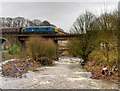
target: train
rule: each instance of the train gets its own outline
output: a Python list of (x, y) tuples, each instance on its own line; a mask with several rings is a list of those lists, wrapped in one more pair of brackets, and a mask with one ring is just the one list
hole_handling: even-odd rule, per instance
[(18, 33), (16, 34), (21, 33), (57, 33), (58, 32), (58, 28), (57, 27), (49, 26), (38, 26), (34, 27), (27, 27), (21, 28), (23, 27), (19, 28), (2, 28), (0, 29), (0, 33), (4, 34), (8, 33), (6, 34), (11, 33)]

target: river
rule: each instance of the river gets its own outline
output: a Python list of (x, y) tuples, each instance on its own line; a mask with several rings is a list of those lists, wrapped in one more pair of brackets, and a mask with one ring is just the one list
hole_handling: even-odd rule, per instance
[(69, 59), (71, 58), (61, 58), (57, 61), (55, 61), (55, 65), (53, 66), (38, 67), (35, 72), (29, 71), (25, 74), (23, 74), (27, 77), (20, 78), (16, 78), (4, 77), (0, 74), (0, 80), (1, 80), (0, 84), (0, 88), (5, 89), (118, 89), (118, 84), (113, 83), (108, 81), (92, 79), (89, 77), (92, 75), (91, 72), (86, 72), (83, 68), (82, 70), (80, 63), (79, 65), (79, 61), (82, 59), (75, 58)]

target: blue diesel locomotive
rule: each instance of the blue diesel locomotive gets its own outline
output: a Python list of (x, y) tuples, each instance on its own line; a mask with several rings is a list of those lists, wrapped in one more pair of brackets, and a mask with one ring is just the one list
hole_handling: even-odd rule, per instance
[(36, 27), (26, 27), (21, 30), (22, 33), (57, 33), (58, 31), (58, 29), (52, 26), (40, 26)]

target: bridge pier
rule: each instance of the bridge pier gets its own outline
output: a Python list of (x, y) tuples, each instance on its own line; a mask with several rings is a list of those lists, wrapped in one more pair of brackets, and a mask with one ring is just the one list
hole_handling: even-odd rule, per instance
[(54, 41), (58, 46), (58, 40), (54, 40)]

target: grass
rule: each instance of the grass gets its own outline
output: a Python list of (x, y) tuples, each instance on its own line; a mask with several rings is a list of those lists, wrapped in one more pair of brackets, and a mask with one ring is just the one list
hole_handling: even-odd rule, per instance
[[(88, 56), (90, 57), (94, 58), (92, 59), (97, 61), (96, 62), (95, 64), (100, 64), (101, 63), (106, 65), (107, 63), (106, 64), (106, 59), (104, 55), (101, 50), (95, 50)], [(109, 62), (110, 66), (117, 65), (117, 63), (116, 63), (118, 60), (118, 58), (115, 51), (114, 50), (110, 50), (112, 51), (109, 51)]]

